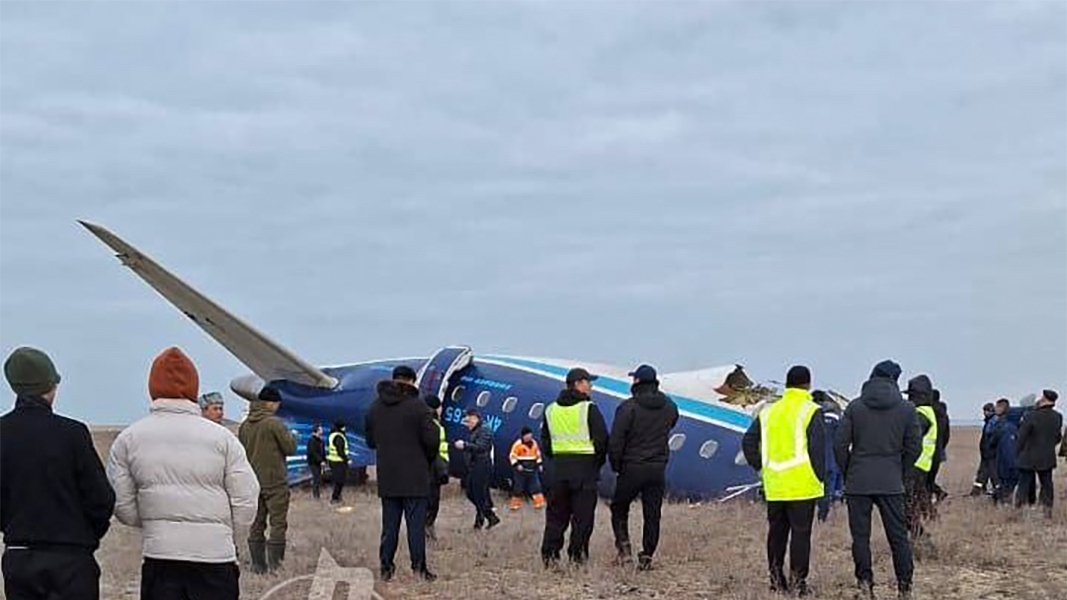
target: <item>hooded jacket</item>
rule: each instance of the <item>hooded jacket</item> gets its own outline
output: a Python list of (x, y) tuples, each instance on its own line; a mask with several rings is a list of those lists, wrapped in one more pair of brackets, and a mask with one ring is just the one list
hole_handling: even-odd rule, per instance
[(6, 546), (60, 546), (94, 551), (109, 528), (115, 497), (93, 444), (88, 428), (78, 421), (54, 414), (51, 405), (40, 397), (30, 395), (17, 397), (14, 409), (0, 419), (0, 526)]
[(418, 390), (415, 386), (391, 380), (383, 380), (377, 386), (378, 396), (369, 409), (365, 421), (365, 439), (368, 447), (377, 451), (378, 497), (427, 497), (430, 486), (430, 466), (438, 454), (439, 444), (439, 428), (434, 420), (432, 411), (420, 397)]
[(251, 525), (257, 512), (259, 484), (240, 442), (229, 430), (202, 417), (197, 403), (185, 399), (159, 399), (152, 402), (150, 414), (122, 431), (113, 443), (107, 465), (107, 474), (116, 494), (115, 516), (124, 524), (142, 529), (143, 555), (148, 558), (209, 563), (231, 563), (235, 561), (234, 528)]
[(914, 464), (921, 452), (921, 435), (914, 405), (903, 400), (895, 378), (889, 376), (877, 366), (870, 379), (863, 385), (860, 397), (849, 403), (839, 423), (834, 445), (835, 458), (845, 477), (845, 492), (854, 495), (885, 495), (902, 494), (904, 490), (903, 479), (906, 467)]
[(296, 440), (280, 418), (267, 408), (267, 402), (252, 401), (248, 415), (239, 428), (238, 437), (256, 474), (262, 491), (288, 487), (286, 458), (296, 453)]
[(542, 454), (549, 459), (547, 471), (551, 473), (550, 478), (562, 480), (569, 479), (581, 479), (592, 482), (598, 479), (600, 469), (606, 459), (609, 436), (608, 430), (602, 414), (596, 404), (591, 402), (590, 397), (566, 387), (559, 394), (555, 402), (561, 406), (572, 406), (582, 401), (590, 401), (591, 405), (588, 412), (588, 428), (594, 447), (594, 455), (566, 455), (554, 456), (552, 448), (552, 442), (547, 419), (547, 411), (542, 419), (541, 434), (541, 444)]
[(613, 471), (620, 474), (628, 464), (654, 464), (665, 468), (669, 458), (668, 442), (671, 431), (678, 421), (678, 410), (674, 402), (659, 390), (657, 382), (634, 384), (631, 389), (633, 396), (619, 405), (616, 410), (608, 445), (608, 456)]
[(1056, 447), (1061, 441), (1061, 429), (1063, 425), (1062, 415), (1054, 409), (1052, 405), (1045, 405), (1030, 412), (1023, 420), (1018, 432), (1017, 457), (1018, 468), (1024, 470), (1040, 471), (1056, 469)]
[(992, 436), (992, 448), (995, 455), (997, 475), (1001, 482), (1017, 482), (1019, 478), (1017, 458), (1018, 425), (1025, 411), (1017, 406), (1009, 409), (1007, 413), (998, 416)]

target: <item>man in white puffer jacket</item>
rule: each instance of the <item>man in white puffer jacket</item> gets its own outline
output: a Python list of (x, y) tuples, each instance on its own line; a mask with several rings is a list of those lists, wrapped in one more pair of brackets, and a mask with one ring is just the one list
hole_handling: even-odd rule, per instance
[(154, 360), (149, 380), (149, 391), (152, 399), (150, 415), (131, 425), (119, 435), (112, 446), (106, 472), (116, 494), (115, 516), (124, 524), (143, 529), (142, 600), (168, 600), (172, 598), (195, 598), (199, 600), (238, 600), (239, 576), (233, 529), (248, 526), (255, 519), (259, 490), (258, 482), (241, 444), (229, 430), (201, 417), (198, 402), (198, 375), (194, 365), (178, 348), (169, 348)]

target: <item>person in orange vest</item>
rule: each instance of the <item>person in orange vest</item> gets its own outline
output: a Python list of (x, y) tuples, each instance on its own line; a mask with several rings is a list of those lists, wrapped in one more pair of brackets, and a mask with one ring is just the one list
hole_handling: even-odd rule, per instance
[(512, 495), (509, 506), (511, 510), (518, 510), (522, 507), (524, 495), (529, 495), (532, 499), (535, 509), (544, 508), (545, 502), (541, 489), (540, 474), (542, 467), (542, 458), (539, 446), (533, 436), (532, 429), (523, 426), (520, 438), (514, 442), (510, 452), (510, 463), (514, 470), (514, 480), (512, 488)]

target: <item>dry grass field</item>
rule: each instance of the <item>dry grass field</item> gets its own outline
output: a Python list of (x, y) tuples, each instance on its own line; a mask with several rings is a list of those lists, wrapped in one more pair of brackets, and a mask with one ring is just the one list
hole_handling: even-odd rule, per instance
[[(434, 585), (417, 582), (405, 568), (391, 584), (377, 584), (376, 590), (383, 598), (552, 599), (712, 599), (751, 600), (776, 597), (766, 592), (763, 507), (750, 503), (692, 506), (675, 504), (665, 507), (662, 541), (654, 572), (638, 573), (612, 566), (613, 549), (607, 506), (600, 504), (589, 567), (547, 573), (541, 568), (538, 551), (544, 516), (528, 506), (518, 513), (503, 512), (504, 524), (490, 532), (471, 532), (472, 511), (453, 482), (441, 509), (438, 542), (429, 546), (430, 565), (441, 577)], [(930, 527), (939, 552), (916, 565), (916, 597), (945, 600), (1062, 600), (1067, 598), (1067, 468), (1057, 470), (1057, 504), (1053, 520), (1045, 520), (1038, 511), (997, 510), (987, 500), (966, 498), (975, 466), (977, 430), (965, 428), (954, 432), (949, 461), (941, 481), (953, 496), (940, 507), (941, 520)], [(320, 550), (324, 546), (342, 566), (367, 566), (376, 572), (380, 510), (372, 488), (347, 490), (346, 501), (355, 509), (343, 515), (312, 499), (306, 490), (295, 490), (290, 514), (289, 547), (286, 565), (280, 573), (270, 576), (242, 575), (242, 598), (255, 599), (286, 579), (313, 573)], [(851, 598), (853, 581), (846, 513), (836, 508), (829, 521), (815, 529), (811, 583), (821, 599)], [(115, 523), (98, 554), (102, 567), (103, 599), (136, 598), (140, 558), (139, 532)], [(874, 543), (876, 575), (882, 597), (895, 597), (887, 545), (876, 521)], [(272, 599), (306, 599), (310, 583), (305, 579), (278, 590)], [(102, 431), (98, 434), (100, 450), (104, 451), (115, 433)], [(406, 566), (406, 549), (402, 542), (397, 566)], [(639, 539), (639, 519), (631, 523)]]

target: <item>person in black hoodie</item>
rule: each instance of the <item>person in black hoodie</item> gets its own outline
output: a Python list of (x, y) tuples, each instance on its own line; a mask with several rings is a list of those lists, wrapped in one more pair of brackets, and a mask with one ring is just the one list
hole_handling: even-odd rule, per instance
[(661, 510), (665, 489), (665, 472), (669, 457), (668, 439), (671, 431), (678, 421), (678, 410), (673, 401), (660, 391), (656, 370), (648, 365), (642, 365), (629, 374), (633, 378), (632, 397), (620, 404), (616, 411), (608, 445), (608, 456), (612, 470), (618, 474), (614, 496), (611, 505), (611, 520), (620, 562), (628, 563), (632, 560), (628, 524), (630, 506), (635, 497), (641, 496), (643, 519), (643, 545), (638, 557), (638, 570), (650, 570), (659, 538)]
[[(594, 376), (584, 369), (575, 367), (566, 376), (566, 387), (545, 411), (541, 432), (542, 453), (550, 463), (551, 480), (548, 487), (545, 529), (541, 548), (542, 558), (546, 568), (558, 564), (567, 528), (572, 526), (567, 555), (574, 564), (581, 564), (587, 560), (594, 523), (599, 472), (605, 461), (609, 436), (603, 416), (591, 398)], [(574, 416), (586, 414), (585, 423)]]
[(325, 460), (325, 446), (322, 437), (322, 427), (320, 423), (315, 423), (307, 443), (306, 459), (311, 475), (312, 490), (313, 498), (319, 499), (322, 476), (322, 464)]
[(378, 494), (382, 505), (382, 532), (380, 550), (380, 575), (384, 581), (391, 580), (395, 574), (394, 560), (402, 516), (407, 526), (407, 539), (412, 568), (416, 575), (427, 582), (437, 579), (427, 566), (425, 527), (430, 481), (431, 465), (439, 451), (439, 429), (429, 408), (419, 396), (414, 369), (399, 365), (393, 371), (393, 379), (379, 382), (377, 387), (378, 397), (369, 408), (364, 425), (365, 440), (368, 447), (377, 451)]
[(1031, 496), (1030, 491), (1035, 485), (1035, 478), (1040, 480), (1040, 501), (1043, 506), (1046, 517), (1051, 517), (1054, 498), (1052, 471), (1056, 468), (1056, 447), (1062, 440), (1063, 417), (1054, 408), (1058, 395), (1054, 390), (1044, 390), (1036, 405), (1036, 409), (1024, 418), (1018, 432), (1017, 451), (1017, 464), (1019, 472), (1019, 485), (1016, 497), (1016, 507), (1020, 506)]
[(921, 451), (921, 436), (914, 406), (903, 400), (897, 382), (902, 370), (894, 361), (884, 361), (875, 366), (869, 380), (864, 384), (859, 398), (849, 403), (840, 421), (834, 443), (835, 457), (844, 474), (855, 572), (860, 594), (867, 598), (874, 598), (874, 585), (870, 545), (872, 506), (878, 507), (891, 549), (899, 593), (902, 598), (910, 598), (913, 575), (913, 557), (905, 521), (904, 474), (915, 462)]
[(932, 407), (934, 408), (937, 425), (937, 445), (934, 459), (929, 476), (928, 484), (934, 500), (939, 503), (949, 495), (936, 481), (942, 464), (947, 461), (947, 447), (950, 441), (951, 427), (947, 404), (941, 400), (940, 390), (934, 388), (932, 392)]
[(488, 428), (484, 427), (480, 413), (472, 407), (465, 412), (464, 423), (470, 432), (468, 441), (458, 440), (453, 443), (457, 449), (464, 452), (467, 468), (465, 483), (467, 497), (476, 509), (474, 528), (479, 530), (485, 525), (487, 530), (495, 527), (500, 521), (494, 510), (490, 494), (490, 486), (493, 468), (493, 440), (492, 433)]
[(0, 419), (0, 526), (4, 539), (2, 567), (6, 596), (12, 600), (26, 598), (62, 598), (66, 600), (98, 600), (100, 569), (93, 555), (109, 526), (116, 498), (93, 444), (89, 429), (80, 422), (54, 414), (53, 408), (60, 377), (49, 357), (39, 350), (23, 347), (15, 350), (4, 364), (6, 379), (17, 396), (14, 409)]

